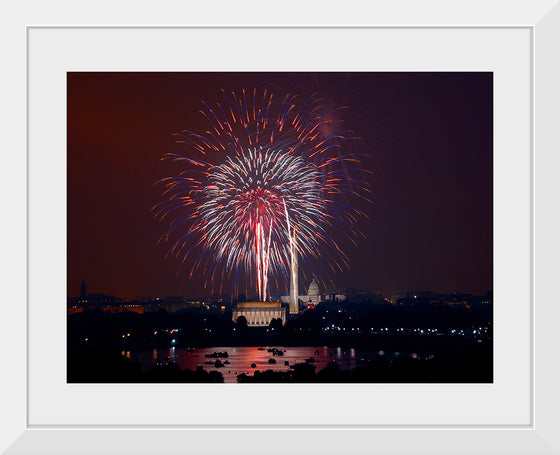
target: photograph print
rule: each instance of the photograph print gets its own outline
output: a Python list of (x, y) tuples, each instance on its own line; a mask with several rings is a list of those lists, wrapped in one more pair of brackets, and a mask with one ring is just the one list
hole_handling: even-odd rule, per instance
[(492, 72), (67, 72), (67, 383), (493, 383), (493, 76)]

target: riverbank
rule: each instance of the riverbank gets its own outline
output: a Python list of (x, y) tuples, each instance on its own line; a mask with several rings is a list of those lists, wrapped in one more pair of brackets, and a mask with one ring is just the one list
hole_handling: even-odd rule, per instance
[[(112, 383), (135, 382), (159, 383), (196, 382), (383, 382), (492, 383), (492, 349), (480, 344), (450, 354), (424, 355), (416, 353), (387, 352), (355, 349), (320, 347), (292, 347), (282, 346), (274, 348), (282, 355), (275, 354), (264, 347), (226, 347), (189, 349), (176, 348), (130, 351), (120, 351), (113, 349), (90, 349), (69, 353), (68, 360), (68, 382)], [(219, 359), (212, 355), (215, 351), (221, 354)]]

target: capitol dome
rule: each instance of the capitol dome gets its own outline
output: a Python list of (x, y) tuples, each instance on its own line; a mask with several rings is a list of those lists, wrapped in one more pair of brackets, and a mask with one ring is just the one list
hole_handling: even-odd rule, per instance
[(319, 293), (319, 287), (317, 282), (316, 282), (314, 278), (308, 288), (308, 295), (318, 295)]

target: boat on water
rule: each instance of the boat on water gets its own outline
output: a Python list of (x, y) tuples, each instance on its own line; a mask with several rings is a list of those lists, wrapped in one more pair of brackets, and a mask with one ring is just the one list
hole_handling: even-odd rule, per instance
[(205, 354), (205, 357), (208, 358), (228, 358), (229, 356), (227, 351), (223, 352), (214, 352), (209, 354)]

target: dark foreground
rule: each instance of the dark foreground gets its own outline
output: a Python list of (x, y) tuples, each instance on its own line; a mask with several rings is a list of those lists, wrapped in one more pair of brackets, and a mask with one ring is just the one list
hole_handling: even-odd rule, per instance
[(355, 369), (345, 370), (334, 362), (321, 365), (303, 362), (290, 365), (289, 371), (259, 368), (237, 375), (237, 382), (337, 383), (491, 383), (493, 379), (493, 353), (491, 312), (443, 308), (393, 308), (380, 306), (370, 309), (355, 311), (350, 307), (339, 310), (325, 306), (304, 313), (283, 326), (276, 321), (266, 328), (247, 328), (243, 321), (234, 324), (227, 313), (200, 311), (170, 314), (164, 312), (140, 314), (108, 314), (97, 310), (68, 316), (68, 345), (67, 380), (71, 383), (219, 383), (225, 381), (221, 372), (201, 366), (191, 369), (182, 369), (171, 359), (156, 362), (146, 371), (135, 358), (127, 358), (122, 352), (142, 349), (171, 348), (182, 349), (221, 346), (319, 346), (351, 348), (400, 353), (391, 358), (384, 355), (376, 355), (363, 360)]
[[(481, 344), (477, 346), (464, 347), (454, 355), (438, 356), (426, 359), (416, 358), (406, 354), (399, 354), (391, 361), (386, 355), (378, 355), (349, 371), (342, 370), (334, 361), (321, 368), (308, 362), (293, 364), (288, 371), (254, 370), (252, 374), (242, 373), (237, 376), (238, 382), (259, 382), (314, 383), (318, 382), (337, 383), (483, 383), (492, 382), (492, 363), (491, 346)], [(67, 374), (68, 383), (224, 383), (223, 374), (216, 370), (206, 371), (201, 365), (194, 370), (180, 369), (176, 362), (171, 361), (155, 364), (147, 371), (143, 372), (139, 361), (128, 359), (118, 351), (111, 349), (100, 349), (69, 353)]]

